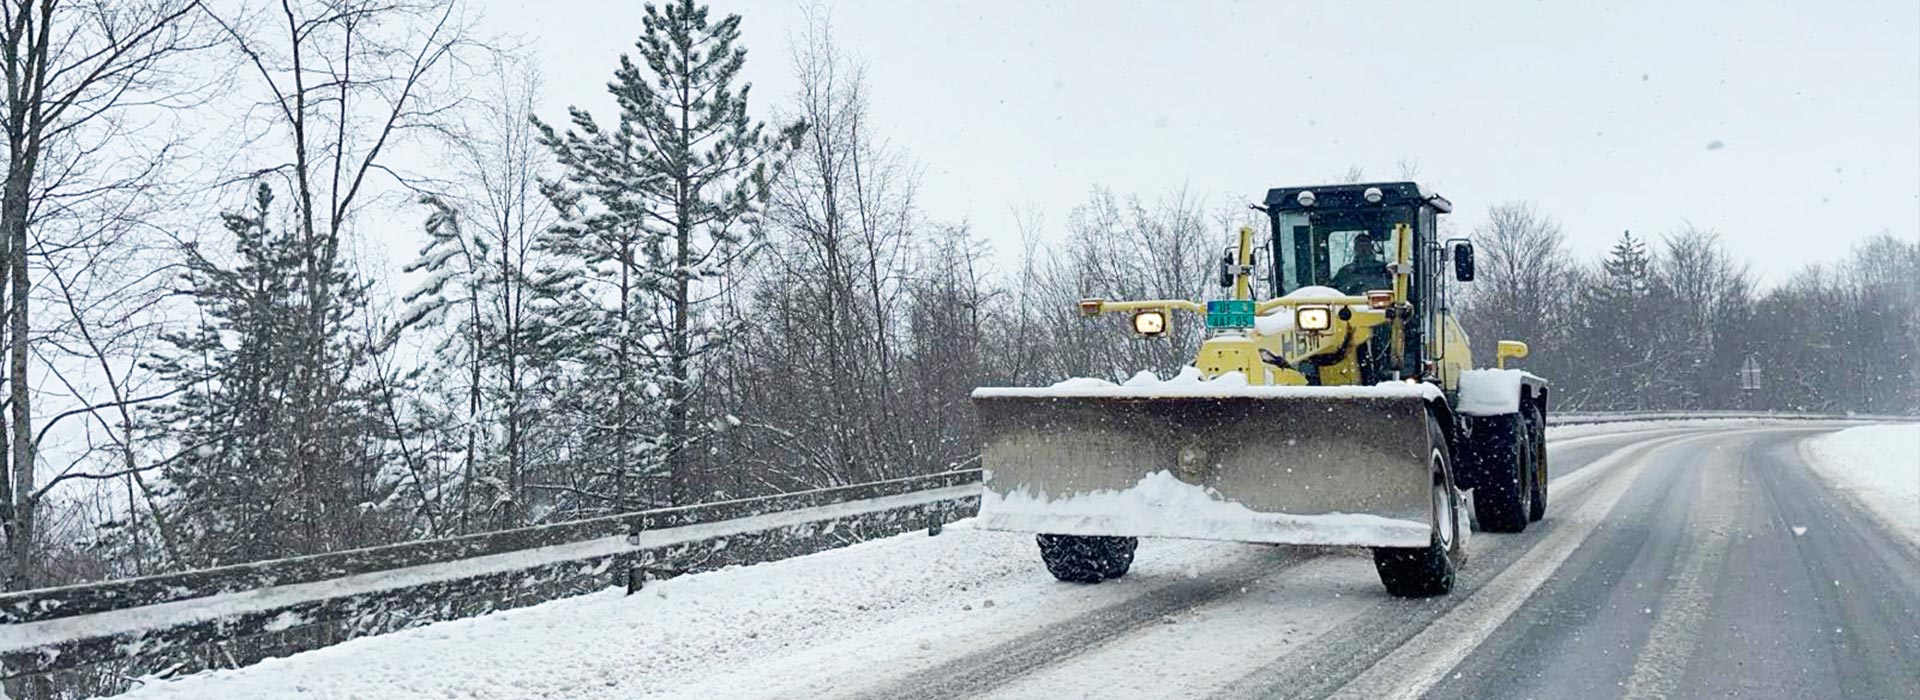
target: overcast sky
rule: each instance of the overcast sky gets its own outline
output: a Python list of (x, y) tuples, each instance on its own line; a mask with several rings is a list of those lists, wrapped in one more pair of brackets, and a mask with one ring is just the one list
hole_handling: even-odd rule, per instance
[[(1069, 210), (1097, 184), (1152, 197), (1183, 187), (1214, 202), (1256, 201), (1267, 187), (1327, 182), (1357, 164), (1373, 179), (1398, 179), (1398, 160), (1418, 161), (1420, 176), (1456, 203), (1455, 226), (1472, 229), (1492, 202), (1530, 199), (1561, 222), (1580, 254), (1596, 257), (1625, 228), (1654, 237), (1688, 222), (1718, 230), (1773, 282), (1811, 259), (1838, 259), (1852, 242), (1882, 230), (1912, 241), (1920, 231), (1920, 1), (1556, 3), (1406, 3), (936, 2), (842, 0), (828, 3), (839, 45), (867, 65), (874, 125), (925, 167), (920, 200), (930, 218), (969, 221), (1004, 257), (1018, 252), (1010, 207), (1037, 207), (1057, 240)], [(640, 3), (629, 0), (485, 1), (484, 30), (518, 34), (543, 67), (550, 121), (574, 103), (612, 121), (603, 85), (641, 30)], [(741, 13), (757, 112), (792, 93), (789, 46), (804, 18), (795, 0), (714, 0), (715, 13)]]

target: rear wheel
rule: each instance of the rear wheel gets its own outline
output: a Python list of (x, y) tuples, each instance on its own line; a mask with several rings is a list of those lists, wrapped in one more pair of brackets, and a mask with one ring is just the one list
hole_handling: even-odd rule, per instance
[(1138, 542), (1136, 537), (1081, 536), (1040, 534), (1037, 538), (1042, 558), (1050, 572), (1061, 581), (1080, 583), (1095, 583), (1124, 576), (1130, 568)]
[(1545, 417), (1536, 413), (1529, 413), (1529, 434), (1533, 436), (1531, 461), (1530, 466), (1533, 476), (1531, 496), (1528, 515), (1529, 520), (1536, 521), (1542, 520), (1546, 511), (1549, 478), (1546, 445), (1544, 431)]
[(1375, 548), (1373, 552), (1376, 568), (1388, 592), (1396, 597), (1427, 597), (1449, 593), (1453, 587), (1459, 551), (1458, 542), (1460, 506), (1457, 492), (1450, 481), (1446, 441), (1437, 421), (1428, 416), (1432, 475), (1432, 506), (1431, 519), (1433, 530), (1431, 543), (1425, 548)]
[(1515, 413), (1509, 421), (1493, 423), (1492, 435), (1476, 436), (1481, 479), (1473, 490), (1475, 513), (1483, 530), (1492, 532), (1515, 533), (1524, 531), (1530, 520), (1536, 485), (1532, 432), (1522, 414)]

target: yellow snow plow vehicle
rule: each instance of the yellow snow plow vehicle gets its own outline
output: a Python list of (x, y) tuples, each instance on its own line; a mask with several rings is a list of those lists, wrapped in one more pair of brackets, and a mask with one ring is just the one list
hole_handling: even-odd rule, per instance
[[(1039, 388), (981, 388), (974, 392), (986, 473), (979, 524), (986, 529), (1037, 533), (1043, 562), (1062, 581), (1096, 582), (1126, 574), (1140, 536), (1371, 548), (1382, 581), (1394, 596), (1423, 596), (1450, 593), (1472, 511), (1484, 531), (1517, 532), (1544, 515), (1547, 483), (1544, 432), (1548, 391), (1544, 380), (1516, 369), (1473, 370), (1467, 337), (1450, 312), (1451, 282), (1473, 279), (1473, 248), (1466, 239), (1438, 240), (1437, 221), (1452, 205), (1413, 182), (1272, 189), (1261, 206), (1271, 222), (1270, 265), (1261, 267), (1253, 229), (1243, 228), (1220, 262), (1222, 298), (1205, 301), (1082, 299), (1079, 311), (1088, 316), (1125, 315), (1134, 333), (1147, 340), (1164, 336), (1180, 311), (1200, 317), (1209, 331), (1189, 369), (1165, 381), (1146, 373), (1120, 384), (1084, 378)], [(1527, 353), (1523, 342), (1499, 342), (1498, 365)], [(1470, 512), (1462, 490), (1472, 490)]]

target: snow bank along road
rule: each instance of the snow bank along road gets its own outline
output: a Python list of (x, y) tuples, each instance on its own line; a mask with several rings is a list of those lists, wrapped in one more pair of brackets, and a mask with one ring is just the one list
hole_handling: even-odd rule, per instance
[(1458, 591), (1439, 599), (1402, 600), (1386, 597), (1364, 552), (1319, 553), (1283, 547), (1145, 540), (1129, 577), (1092, 587), (1057, 583), (1039, 565), (1031, 538), (954, 526), (938, 537), (909, 535), (787, 561), (690, 576), (655, 585), (630, 598), (615, 591), (363, 639), (242, 669), (144, 685), (132, 697), (577, 698), (950, 698), (1385, 698), (1920, 697), (1920, 546), (1898, 525), (1906, 485), (1920, 486), (1920, 425), (1866, 429), (1866, 439), (1915, 448), (1858, 450), (1843, 426), (1744, 422), (1556, 428), (1552, 436), (1552, 506), (1547, 520), (1518, 535), (1474, 534)]

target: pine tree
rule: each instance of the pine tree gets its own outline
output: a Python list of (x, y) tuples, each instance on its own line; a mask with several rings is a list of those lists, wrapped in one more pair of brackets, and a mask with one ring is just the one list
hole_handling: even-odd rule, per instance
[[(704, 360), (727, 344), (735, 329), (706, 312), (723, 280), (755, 250), (755, 218), (768, 195), (768, 183), (804, 129), (796, 123), (769, 135), (764, 124), (747, 116), (749, 86), (734, 87), (747, 53), (738, 43), (741, 17), (732, 15), (711, 23), (708, 8), (683, 0), (662, 7), (647, 4), (637, 62), (624, 54), (609, 89), (620, 109), (617, 126), (606, 131), (584, 110), (570, 110), (573, 127), (562, 136), (543, 124), (544, 138), (565, 170), (574, 215), (557, 229), (553, 252), (573, 255), (615, 294), (602, 327), (611, 334), (615, 396), (616, 450), (621, 456), (644, 450), (660, 461), (671, 501), (686, 501), (694, 495), (692, 446), (702, 437), (696, 414)], [(659, 392), (659, 400), (637, 405), (636, 387)], [(623, 475), (635, 472), (629, 461), (617, 466)], [(624, 484), (615, 497), (625, 500)]]
[(1644, 297), (1649, 291), (1649, 270), (1651, 262), (1644, 242), (1633, 237), (1630, 231), (1625, 231), (1612, 248), (1601, 266), (1606, 275), (1608, 296), (1612, 299), (1630, 302)]
[[(173, 441), (181, 451), (161, 472), (172, 489), (165, 499), (187, 536), (192, 563), (204, 565), (310, 553), (392, 539), (377, 507), (396, 486), (385, 472), (364, 386), (352, 382), (353, 371), (364, 363), (368, 345), (348, 334), (348, 320), (365, 309), (365, 285), (335, 262), (317, 261), (328, 250), (310, 245), (301, 235), (269, 226), (274, 196), (264, 184), (256, 189), (248, 212), (222, 215), (226, 232), (233, 238), (235, 265), (225, 267), (191, 244), (186, 249), (186, 282), (203, 321), (192, 331), (165, 336), (173, 349), (150, 366), (180, 391), (178, 399), (149, 413), (148, 430), (160, 439)], [(329, 305), (316, 312), (311, 301), (325, 294)], [(327, 290), (311, 290), (317, 279)]]
[(1587, 388), (1584, 396), (1570, 396), (1574, 405), (1596, 409), (1646, 409), (1652, 371), (1657, 370), (1657, 358), (1651, 357), (1650, 319), (1645, 316), (1652, 289), (1651, 260), (1644, 242), (1625, 231), (1600, 264), (1600, 271), (1585, 282), (1579, 297), (1573, 350), (1584, 359), (1575, 365), (1583, 374), (1573, 385)]
[(534, 381), (557, 378), (561, 370), (553, 341), (568, 321), (564, 300), (571, 290), (554, 285), (571, 279), (541, 274), (544, 261), (530, 257), (532, 243), (511, 227), (468, 229), (463, 212), (443, 197), (427, 195), (419, 201), (430, 209), (424, 227), (429, 241), (403, 271), (426, 273), (426, 279), (401, 299), (409, 305), (399, 324), (401, 330), (439, 330), (426, 380), (426, 392), (448, 403), (421, 407), (435, 416), (420, 426), (440, 434), (437, 450), (458, 455), (459, 467), (448, 485), (458, 516), (457, 529), (469, 532), (471, 520), (483, 518), (499, 529), (526, 524), (532, 503), (523, 486), (536, 471), (528, 452), (548, 408), (529, 388)]

